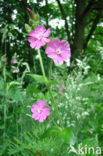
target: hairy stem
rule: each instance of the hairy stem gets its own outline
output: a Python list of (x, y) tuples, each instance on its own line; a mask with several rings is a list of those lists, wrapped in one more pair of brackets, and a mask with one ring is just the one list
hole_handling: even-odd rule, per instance
[[(47, 80), (44, 68), (42, 59), (41, 55), (40, 50), (38, 50), (39, 58), (42, 72), (44, 79), (46, 80), (45, 83), (48, 90), (53, 104), (56, 112), (57, 112), (57, 115), (59, 119), (61, 127), (63, 127), (63, 125), (59, 111), (54, 99), (54, 98), (50, 89), (50, 87), (48, 83), (48, 80)], [(52, 60), (50, 67), (49, 76), (49, 82), (51, 78), (51, 74), (53, 62)]]
[(44, 69), (43, 63), (41, 55), (39, 48), (38, 50), (39, 58), (41, 67), (42, 73), (44, 77), (45, 79), (46, 77)]
[(51, 79), (52, 70), (53, 64), (53, 60), (51, 60), (49, 73), (49, 82)]

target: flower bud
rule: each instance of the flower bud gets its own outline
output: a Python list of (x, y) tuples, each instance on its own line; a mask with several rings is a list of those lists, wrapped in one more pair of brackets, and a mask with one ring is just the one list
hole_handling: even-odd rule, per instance
[(4, 58), (1, 60), (4, 62), (6, 62), (6, 59)]
[(39, 21), (39, 15), (38, 12), (35, 16), (36, 21)]
[(34, 12), (31, 12), (33, 11), (29, 8), (27, 8), (27, 10), (29, 14), (29, 15), (31, 18), (31, 19), (35, 20), (35, 16)]
[(28, 34), (31, 30), (31, 27), (27, 24), (25, 24), (25, 28)]
[(12, 64), (16, 64), (17, 63), (17, 59), (13, 59), (12, 62)]
[(38, 24), (39, 26), (39, 14), (38, 13), (36, 14), (29, 8), (27, 8), (27, 10), (29, 14), (30, 18), (29, 21), (32, 25), (33, 23), (33, 25), (35, 28)]

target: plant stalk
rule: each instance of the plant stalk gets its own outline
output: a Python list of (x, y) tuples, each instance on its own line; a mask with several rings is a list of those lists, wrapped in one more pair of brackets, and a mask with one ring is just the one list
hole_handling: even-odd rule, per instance
[(53, 64), (53, 60), (51, 60), (49, 73), (49, 82), (51, 79), (52, 70)]
[[(54, 105), (55, 110), (57, 113), (58, 119), (59, 117), (61, 127), (63, 128), (63, 125), (60, 114), (58, 110), (58, 108), (54, 100), (54, 98), (50, 89), (46, 76), (44, 68), (42, 59), (41, 55), (40, 50), (38, 50), (39, 58), (42, 72), (44, 79), (46, 80), (45, 83), (50, 95), (52, 102)], [(53, 61), (52, 61), (50, 66), (49, 77), (49, 82), (51, 79), (51, 75), (53, 63)]]

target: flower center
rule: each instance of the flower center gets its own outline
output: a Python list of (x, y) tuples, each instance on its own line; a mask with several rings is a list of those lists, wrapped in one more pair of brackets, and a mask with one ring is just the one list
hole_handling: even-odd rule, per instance
[(60, 54), (61, 53), (60, 49), (57, 49), (56, 52), (58, 54)]
[(42, 35), (38, 35), (37, 38), (39, 41), (42, 37)]
[(38, 113), (41, 113), (43, 111), (40, 109), (38, 109)]

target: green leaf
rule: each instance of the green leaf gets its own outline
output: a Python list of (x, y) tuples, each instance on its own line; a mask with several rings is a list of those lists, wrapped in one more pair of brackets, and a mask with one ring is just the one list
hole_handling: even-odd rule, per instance
[(28, 36), (29, 36), (28, 33), (26, 33), (22, 32), (23, 35)]
[(49, 85), (53, 85), (57, 84), (57, 81), (55, 80), (50, 80), (49, 83)]
[(5, 127), (6, 126), (2, 125), (1, 124), (0, 129), (4, 129)]
[(46, 76), (45, 78), (41, 75), (33, 74), (29, 74), (30, 76), (40, 83), (45, 83), (46, 81)]
[(47, 129), (42, 136), (43, 138), (51, 136), (58, 136), (58, 134), (59, 130), (60, 132), (59, 127), (52, 127), (51, 129), (51, 127)]
[(17, 87), (21, 85), (20, 83), (15, 81), (11, 81), (10, 83), (7, 83), (7, 89), (9, 90), (11, 88)]
[(51, 127), (53, 128), (48, 128), (44, 133), (42, 136), (43, 138), (51, 136), (55, 136), (59, 138), (62, 142), (67, 144), (74, 145), (76, 140), (75, 139), (74, 135), (71, 129), (72, 128), (67, 127), (62, 129), (63, 128), (57, 127)]
[(27, 33), (29, 33), (31, 31), (31, 27), (27, 24), (25, 24), (25, 28)]
[(63, 129), (59, 134), (59, 136), (63, 142), (68, 144), (73, 145), (75, 144), (75, 138), (73, 133), (71, 129), (72, 128), (67, 127)]

